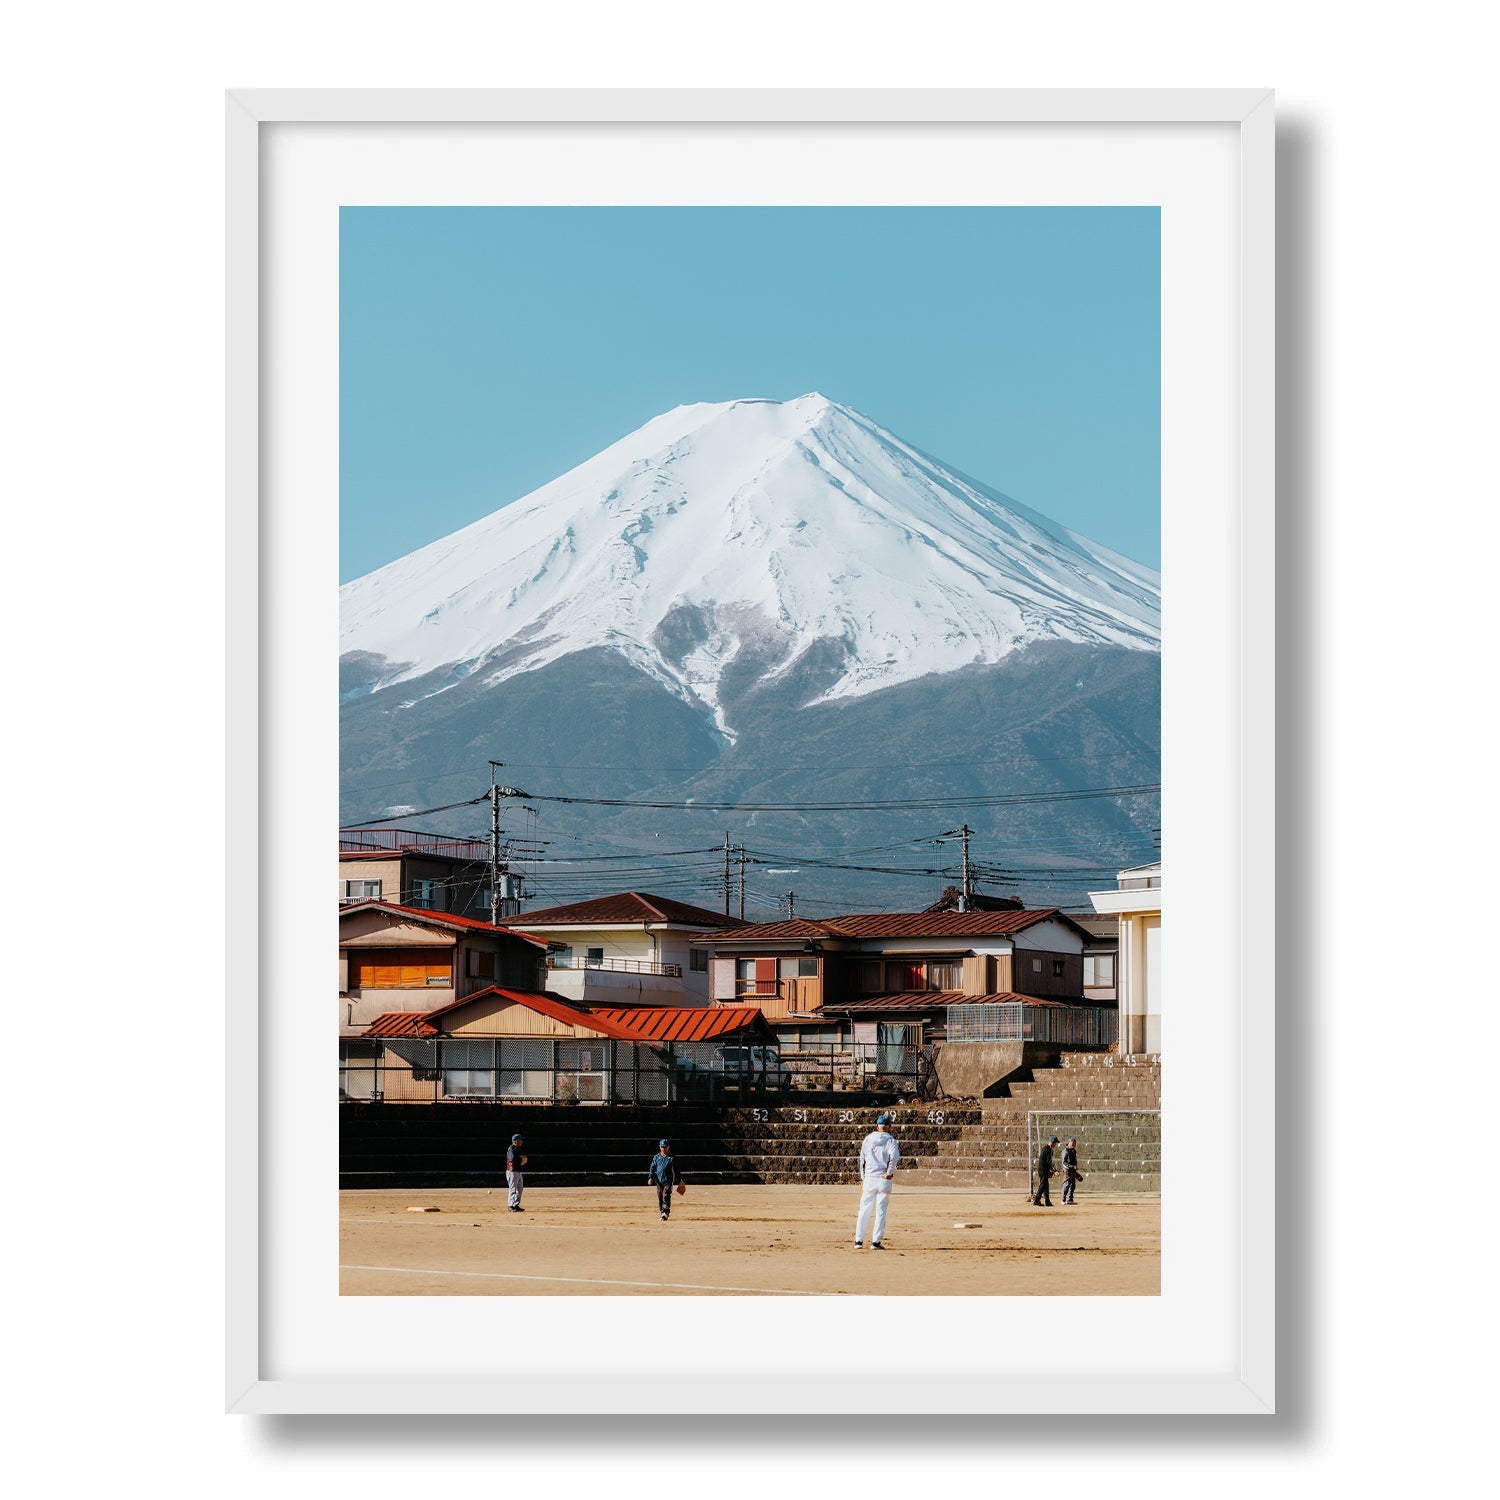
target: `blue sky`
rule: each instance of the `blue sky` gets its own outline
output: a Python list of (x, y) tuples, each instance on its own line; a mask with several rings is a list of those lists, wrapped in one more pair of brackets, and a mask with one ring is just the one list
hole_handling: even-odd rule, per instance
[(343, 208), (341, 215), (341, 581), (359, 576), (527, 494), (666, 409), (689, 402), (752, 397), (790, 398), (815, 390), (858, 410), (940, 460), (1134, 560), (1159, 567), (1159, 212), (1154, 208)]

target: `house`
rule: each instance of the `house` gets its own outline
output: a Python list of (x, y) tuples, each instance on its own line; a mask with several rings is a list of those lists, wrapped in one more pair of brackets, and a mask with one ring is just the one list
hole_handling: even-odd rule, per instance
[(524, 1100), (563, 1103), (666, 1103), (691, 1094), (698, 1079), (738, 1082), (724, 1062), (725, 1051), (748, 1056), (774, 1044), (775, 1037), (757, 1010), (745, 1007), (583, 1007), (552, 993), (489, 985), (435, 1010), (388, 1011), (371, 1021), (355, 1051), (341, 1056), (341, 1098), (390, 1102), (440, 1102), (447, 1099)]
[(1089, 893), (1096, 912), (1114, 917), (1118, 922), (1118, 1003), (1120, 1018), (1120, 1052), (1125, 1053), (1161, 1053), (1161, 959), (1162, 867), (1160, 862), (1119, 871), (1115, 890)]
[(632, 891), (525, 913), (508, 919), (506, 926), (549, 940), (547, 989), (585, 1005), (709, 1005), (708, 949), (693, 945), (693, 939), (736, 925), (734, 918), (668, 898)]
[(1092, 935), (1084, 948), (1083, 998), (1086, 1004), (1116, 1005), (1118, 1000), (1117, 967), (1119, 940), (1119, 918), (1114, 914), (1074, 913), (1072, 918)]
[(342, 905), (339, 911), (339, 1030), (342, 1037), (359, 1037), (378, 1016), (393, 1009), (422, 1013), (438, 1010), (482, 989), (499, 984), (527, 990), (543, 989), (548, 942), (470, 917), (415, 908), (384, 901), (366, 900)]
[(1054, 908), (1028, 910), (1008, 902), (998, 909), (844, 916), (817, 920), (795, 919), (723, 931), (704, 941), (712, 948), (710, 994), (716, 1003), (754, 1004), (762, 1010), (787, 1049), (833, 1046), (846, 1040), (913, 1050), (944, 1039), (949, 1008), (975, 1004), (1083, 1008), (1084, 950), (1091, 936), (1077, 921)]
[[(396, 828), (346, 829), (339, 831), (339, 904), (378, 900), (408, 907), (487, 919), (490, 915), (489, 846), (486, 841)], [(511, 901), (509, 911), (514, 911), (518, 903)]]

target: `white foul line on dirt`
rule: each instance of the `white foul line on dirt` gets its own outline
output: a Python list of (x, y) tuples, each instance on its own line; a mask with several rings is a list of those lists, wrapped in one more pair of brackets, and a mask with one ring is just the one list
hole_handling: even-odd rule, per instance
[(752, 1295), (794, 1296), (799, 1295), (827, 1295), (805, 1289), (785, 1290), (671, 1283), (530, 1275), (515, 1273), (494, 1273), (405, 1267), (341, 1265), (340, 1271), (358, 1271), (435, 1276), (452, 1276), (610, 1286), (625, 1286), (655, 1289), (742, 1293)]

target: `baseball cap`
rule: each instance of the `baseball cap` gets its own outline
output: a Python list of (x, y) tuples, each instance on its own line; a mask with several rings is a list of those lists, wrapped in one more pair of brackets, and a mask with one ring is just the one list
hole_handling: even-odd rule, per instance
[(884, 1124), (889, 1124), (891, 1121), (891, 1115), (888, 1113), (881, 1113), (876, 1120), (877, 1125)]
[(670, 1147), (670, 1141), (664, 1138), (659, 1141), (659, 1149), (666, 1149)]
[(515, 1133), (512, 1137), (512, 1143), (521, 1141), (523, 1137), (521, 1133)]
[(1059, 1143), (1059, 1138), (1053, 1134), (1050, 1138), (1049, 1143), (1054, 1144)]

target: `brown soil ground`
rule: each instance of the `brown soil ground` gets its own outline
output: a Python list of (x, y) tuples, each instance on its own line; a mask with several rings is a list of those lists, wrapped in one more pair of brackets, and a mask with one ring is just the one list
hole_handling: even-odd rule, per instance
[(1160, 1292), (1160, 1202), (1156, 1197), (1089, 1198), (1081, 1191), (1074, 1207), (1033, 1208), (1020, 1192), (898, 1187), (892, 1199), (883, 1253), (851, 1246), (860, 1191), (847, 1186), (690, 1186), (663, 1224), (650, 1188), (560, 1188), (526, 1191), (523, 1214), (507, 1212), (505, 1190), (351, 1190), (340, 1193), (342, 1295), (425, 1296), (817, 1295), (821, 1294), (1151, 1296)]

